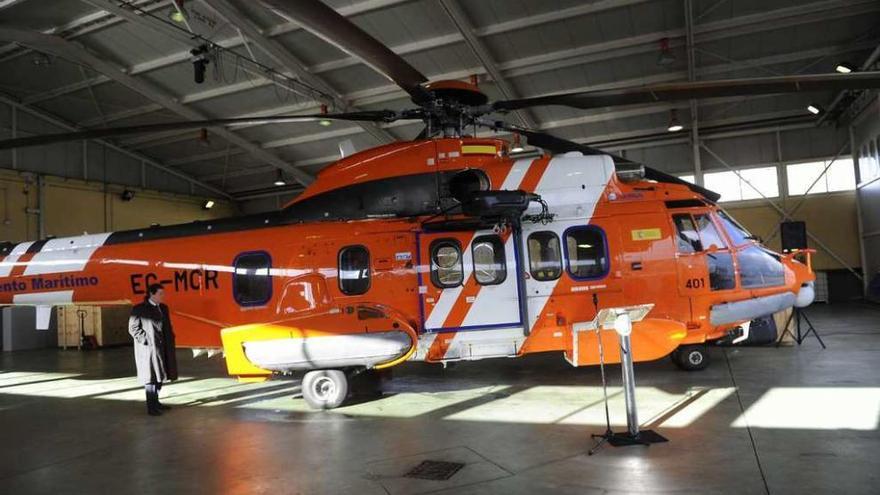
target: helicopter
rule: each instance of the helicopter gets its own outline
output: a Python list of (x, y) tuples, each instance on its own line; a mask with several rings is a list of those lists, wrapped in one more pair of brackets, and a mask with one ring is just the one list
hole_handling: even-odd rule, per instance
[[(375, 377), (410, 360), (441, 364), (558, 351), (573, 367), (599, 364), (598, 342), (605, 346), (604, 363), (621, 362), (616, 334), (596, 318), (621, 310), (633, 315), (632, 351), (635, 362), (670, 357), (683, 370), (700, 370), (709, 364), (708, 344), (742, 338), (746, 322), (790, 308), (808, 306), (814, 298), (810, 249), (781, 254), (769, 250), (718, 206), (719, 194), (663, 172), (587, 146), (503, 121), (497, 117), (521, 109), (550, 104), (585, 109), (660, 101), (790, 92), (880, 87), (880, 72), (867, 72), (688, 82), (550, 95), (492, 102), (473, 84), (461, 81), (430, 81), (399, 56), (321, 1), (275, 2), (275, 6), (306, 29), (360, 59), (404, 89), (415, 106), (409, 109), (189, 121), (42, 135), (0, 141), (1, 149), (174, 130), (325, 120), (387, 122), (411, 120), (424, 122), (424, 130), (412, 141), (392, 143), (349, 155), (323, 169), (305, 191), (278, 211), (183, 224), (0, 245), (0, 305), (131, 304), (143, 298), (150, 284), (161, 283), (168, 293), (179, 347), (225, 356), (228, 373), (242, 381), (258, 381), (303, 372), (302, 396), (312, 408), (328, 409), (342, 406), (359, 375)], [(519, 135), (545, 154), (519, 158), (504, 138), (478, 135), (476, 128)]]

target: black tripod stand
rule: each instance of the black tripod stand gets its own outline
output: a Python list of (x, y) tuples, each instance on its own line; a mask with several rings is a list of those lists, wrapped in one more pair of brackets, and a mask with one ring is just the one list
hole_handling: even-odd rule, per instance
[[(823, 349), (827, 348), (816, 329), (801, 308), (794, 307), (792, 313), (787, 320), (783, 332), (778, 339), (775, 347), (779, 347), (786, 334), (790, 335), (799, 346), (812, 333), (819, 342)], [(793, 319), (795, 322), (795, 333), (792, 333), (790, 327)], [(802, 333), (801, 319), (806, 323), (806, 331)]]

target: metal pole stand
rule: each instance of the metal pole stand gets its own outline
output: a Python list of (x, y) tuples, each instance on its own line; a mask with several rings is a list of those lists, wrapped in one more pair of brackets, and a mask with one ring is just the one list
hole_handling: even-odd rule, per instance
[[(623, 433), (615, 433), (611, 430), (608, 412), (608, 406), (607, 391), (604, 396), (606, 411), (607, 430), (603, 435), (592, 435), (592, 438), (601, 438), (587, 454), (592, 456), (605, 442), (616, 447), (636, 445), (650, 446), (650, 444), (667, 442), (669, 440), (652, 430), (639, 430), (635, 393), (635, 383), (633, 363), (631, 352), (631, 338), (632, 322), (628, 313), (624, 313), (617, 316), (615, 320), (614, 327), (619, 336), (623, 384), (627, 416), (627, 431)], [(600, 367), (602, 371), (603, 391), (605, 387), (604, 366), (604, 358), (602, 350), (601, 334), (599, 338), (600, 360)]]

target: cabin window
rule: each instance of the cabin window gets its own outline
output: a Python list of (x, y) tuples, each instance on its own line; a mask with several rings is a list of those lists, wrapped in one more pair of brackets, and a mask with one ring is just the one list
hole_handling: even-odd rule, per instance
[(366, 293), (370, 286), (370, 254), (366, 247), (358, 245), (343, 247), (340, 251), (338, 257), (338, 282), (340, 290), (343, 294), (350, 295), (358, 295)]
[(499, 236), (495, 235), (488, 235), (475, 238), (472, 244), (473, 271), (476, 282), (481, 285), (494, 285), (502, 283), (506, 277), (505, 251), (504, 246)]
[(461, 285), (463, 281), (463, 266), (461, 249), (459, 243), (453, 239), (440, 239), (431, 244), (431, 279), (435, 286), (443, 288), (455, 287)]
[(233, 292), (235, 300), (242, 306), (260, 306), (268, 302), (272, 294), (272, 279), (270, 274), (271, 258), (268, 253), (260, 251), (240, 254), (234, 261)]
[(609, 266), (604, 237), (602, 230), (597, 227), (589, 226), (581, 226), (568, 229), (564, 234), (568, 273), (575, 279), (583, 279), (600, 278), (608, 272)]
[(562, 269), (560, 242), (558, 237), (554, 232), (548, 231), (541, 231), (531, 234), (528, 238), (528, 245), (530, 269), (530, 273), (533, 278), (538, 281), (549, 281), (554, 280), (560, 277)]

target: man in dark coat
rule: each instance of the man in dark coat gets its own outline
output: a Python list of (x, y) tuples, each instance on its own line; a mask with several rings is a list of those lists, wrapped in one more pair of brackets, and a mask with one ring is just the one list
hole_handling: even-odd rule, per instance
[(163, 382), (178, 379), (175, 349), (175, 341), (168, 306), (163, 303), (165, 292), (161, 284), (151, 284), (148, 289), (148, 295), (143, 302), (133, 307), (129, 322), (129, 332), (134, 340), (134, 352), (139, 382), (145, 386), (148, 415), (158, 416), (171, 407), (160, 404), (158, 396)]

